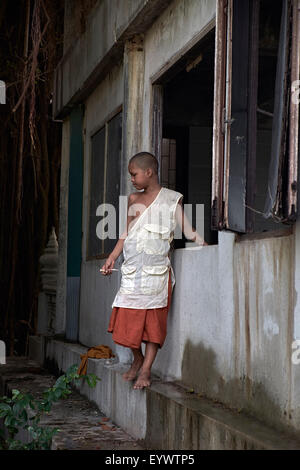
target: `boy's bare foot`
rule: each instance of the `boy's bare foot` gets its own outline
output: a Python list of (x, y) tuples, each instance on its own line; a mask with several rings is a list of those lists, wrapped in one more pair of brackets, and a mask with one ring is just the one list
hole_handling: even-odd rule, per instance
[(146, 387), (149, 387), (151, 383), (150, 376), (151, 378), (151, 372), (149, 371), (141, 371), (136, 382), (135, 383), (133, 387), (135, 389), (142, 389)]
[(122, 375), (123, 379), (127, 381), (131, 381), (135, 379), (137, 374), (143, 363), (144, 357), (142, 353), (138, 355), (137, 354), (129, 370)]

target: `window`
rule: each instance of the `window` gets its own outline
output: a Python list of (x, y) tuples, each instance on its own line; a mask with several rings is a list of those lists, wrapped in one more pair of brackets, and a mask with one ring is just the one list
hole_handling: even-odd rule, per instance
[(293, 223), (296, 214), (299, 105), (291, 102), (292, 83), (299, 79), (299, 62), (300, 42), (298, 0), (217, 0), (214, 109), (213, 157), (212, 212), (212, 226), (216, 229), (230, 229), (242, 233), (255, 231), (259, 232), (276, 228), (283, 223)]
[[(90, 189), (89, 206), (88, 231), (88, 236), (87, 259), (107, 257), (112, 250), (118, 237), (119, 229), (119, 212), (120, 174), (121, 151), (122, 129), (122, 113), (120, 112), (111, 119), (106, 122), (104, 126), (91, 137)], [(108, 215), (112, 216), (112, 226), (111, 223), (108, 232)]]
[[(183, 194), (183, 202), (190, 222), (210, 245), (218, 242), (218, 233), (210, 228), (211, 214), (212, 137), (213, 129), (214, 71), (215, 43), (214, 21), (207, 28), (185, 51), (179, 51), (167, 70), (163, 70), (153, 78), (152, 108), (153, 112), (152, 127), (152, 147), (153, 151), (160, 161), (160, 181), (162, 185), (175, 190)], [(184, 248), (190, 246), (190, 242), (183, 236), (174, 240), (174, 248)]]

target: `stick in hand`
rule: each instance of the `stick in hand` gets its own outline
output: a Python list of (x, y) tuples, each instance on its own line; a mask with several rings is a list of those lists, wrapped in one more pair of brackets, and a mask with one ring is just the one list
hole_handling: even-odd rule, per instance
[[(110, 268), (107, 269), (113, 271), (118, 271), (118, 269)], [(102, 268), (99, 270), (102, 272), (106, 271)]]

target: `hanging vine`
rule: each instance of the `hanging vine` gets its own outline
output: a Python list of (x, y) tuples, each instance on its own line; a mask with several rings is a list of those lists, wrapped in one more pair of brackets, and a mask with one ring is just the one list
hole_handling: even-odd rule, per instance
[(58, 209), (61, 132), (61, 124), (53, 121), (51, 117), (51, 106), (53, 75), (55, 67), (62, 55), (63, 31), (63, 3), (59, 0), (25, 0), (17, 2), (2, 0), (0, 4), (0, 79), (5, 81), (7, 86), (7, 99), (5, 105), (0, 105), (1, 126), (0, 133), (0, 187), (1, 195), (0, 210), (1, 230), (0, 234), (1, 296), (0, 339), (5, 341), (8, 355), (28, 354), (28, 337), (36, 332), (38, 294), (40, 289), (39, 258), (46, 245), (51, 227), (54, 226), (58, 235)]

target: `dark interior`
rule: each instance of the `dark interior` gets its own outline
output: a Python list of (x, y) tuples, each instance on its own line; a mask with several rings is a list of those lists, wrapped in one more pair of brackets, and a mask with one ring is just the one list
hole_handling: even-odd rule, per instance
[[(212, 154), (213, 110), (214, 82), (214, 62), (215, 34), (213, 30), (199, 43), (186, 54), (163, 78), (162, 82), (164, 86), (163, 117), (163, 138), (176, 140), (176, 183), (175, 188), (184, 195), (184, 204), (193, 204), (193, 210), (191, 215), (193, 227), (198, 228), (196, 221), (196, 209), (195, 204), (204, 204), (204, 238), (210, 244), (216, 244), (218, 240), (218, 232), (210, 229), (211, 207)], [(182, 240), (175, 240), (175, 248), (184, 247), (186, 241), (184, 236)]]

